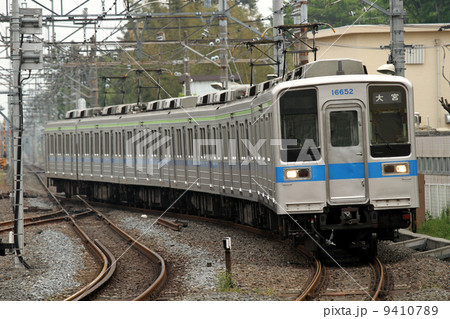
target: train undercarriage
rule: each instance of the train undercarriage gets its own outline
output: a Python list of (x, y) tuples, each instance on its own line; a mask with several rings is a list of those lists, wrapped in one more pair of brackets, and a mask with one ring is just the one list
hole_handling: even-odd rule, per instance
[(315, 253), (321, 253), (331, 246), (335, 246), (348, 250), (363, 250), (366, 255), (373, 256), (377, 254), (377, 240), (393, 240), (397, 229), (409, 227), (410, 223), (410, 215), (414, 216), (415, 210), (404, 209), (375, 211), (371, 205), (357, 206), (339, 206), (327, 207), (323, 213), (317, 214), (276, 215), (272, 209), (262, 204), (242, 199), (192, 191), (185, 192), (177, 189), (106, 183), (73, 181), (75, 180), (50, 179), (50, 186), (55, 186), (58, 192), (64, 192), (68, 198), (76, 194), (85, 195), (91, 200), (112, 203), (121, 203), (137, 207), (166, 210), (170, 209), (179, 213), (224, 219), (277, 233), (284, 239), (292, 239), (295, 243), (305, 245), (307, 249)]

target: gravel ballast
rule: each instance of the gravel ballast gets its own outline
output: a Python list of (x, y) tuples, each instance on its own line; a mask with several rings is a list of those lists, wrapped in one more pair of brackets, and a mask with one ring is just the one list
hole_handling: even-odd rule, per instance
[(27, 229), (26, 241), (27, 245), (24, 254), (26, 262), (31, 266), (31, 269), (16, 269), (14, 266), (14, 256), (0, 257), (0, 300), (45, 300), (60, 299), (60, 296), (65, 294), (77, 287), (81, 287), (82, 283), (77, 277), (80, 271), (88, 269), (83, 260), (90, 258), (81, 241), (74, 236), (68, 236), (63, 232), (66, 225), (53, 225), (36, 228)]

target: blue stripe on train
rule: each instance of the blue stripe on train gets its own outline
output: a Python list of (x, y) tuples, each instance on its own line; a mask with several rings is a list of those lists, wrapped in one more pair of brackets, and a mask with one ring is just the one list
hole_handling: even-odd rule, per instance
[[(325, 170), (325, 165), (314, 165), (310, 166), (300, 166), (276, 167), (276, 183), (291, 182), (325, 181), (326, 177)], [(369, 178), (381, 178), (417, 176), (417, 160), (409, 160), (409, 161), (400, 161), (378, 162), (368, 163), (368, 168)], [(329, 164), (329, 176), (330, 180), (360, 179), (365, 178), (364, 167), (364, 163), (351, 163)], [(387, 163), (404, 163), (408, 162), (410, 171), (408, 175), (382, 175), (382, 164)], [(297, 168), (309, 168), (312, 170), (312, 178), (308, 180), (284, 180), (284, 169), (288, 168), (292, 169)]]

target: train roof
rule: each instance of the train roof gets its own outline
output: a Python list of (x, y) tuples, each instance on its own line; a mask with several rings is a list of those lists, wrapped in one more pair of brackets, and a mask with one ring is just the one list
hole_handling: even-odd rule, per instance
[(223, 90), (199, 96), (195, 96), (171, 98), (147, 102), (126, 104), (107, 106), (103, 108), (93, 108), (72, 110), (67, 112), (63, 121), (83, 120), (100, 116), (102, 117), (102, 123), (109, 116), (119, 116), (126, 115), (132, 117), (133, 114), (140, 114), (148, 112), (166, 111), (159, 113), (163, 115), (171, 111), (178, 109), (185, 109), (192, 113), (198, 107), (204, 108), (208, 106), (232, 105), (239, 100), (246, 99), (250, 101), (268, 91), (273, 91), (273, 95), (281, 91), (294, 86), (297, 87), (347, 82), (399, 82), (409, 87), (412, 87), (411, 83), (403, 77), (382, 75), (368, 75), (365, 67), (362, 62), (358, 60), (342, 58), (342, 59), (321, 60), (309, 63), (286, 74), (283, 78), (279, 77), (252, 86), (248, 85), (237, 85), (233, 86), (228, 90)]

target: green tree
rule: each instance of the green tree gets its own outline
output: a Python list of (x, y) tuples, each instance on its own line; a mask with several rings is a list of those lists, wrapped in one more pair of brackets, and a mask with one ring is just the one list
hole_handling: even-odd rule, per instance
[[(326, 22), (336, 27), (354, 24), (385, 24), (389, 23), (389, 17), (359, 0), (344, 0), (340, 1), (326, 0), (310, 0), (308, 10), (309, 22)], [(450, 21), (450, 2), (446, 0), (404, 0), (404, 8), (407, 13), (405, 19), (405, 23), (446, 23)], [(379, 6), (389, 11), (390, 5), (389, 0), (371, 0)]]
[[(201, 54), (210, 57), (219, 55), (219, 48), (216, 42), (219, 37), (219, 22), (217, 18), (161, 18), (153, 17), (146, 20), (131, 21), (127, 24), (122, 35), (122, 40), (134, 42), (138, 38), (142, 38), (143, 42), (161, 40), (161, 44), (142, 44), (142, 50), (119, 52), (115, 58), (117, 66), (104, 68), (99, 71), (99, 77), (118, 76), (128, 74), (125, 83), (125, 103), (137, 102), (138, 96), (138, 82), (142, 83), (141, 101), (150, 101), (158, 98), (158, 91), (155, 87), (155, 80), (160, 76), (161, 88), (161, 98), (166, 98), (170, 96), (179, 96), (182, 89), (176, 74), (184, 72), (184, 47), (180, 44), (184, 39), (184, 31), (188, 32), (188, 44)], [(240, 41), (250, 40), (257, 37), (254, 33), (231, 19), (228, 19), (229, 58), (234, 57), (230, 61), (230, 73), (238, 74), (244, 83), (250, 83), (250, 67), (245, 63), (234, 63), (239, 59), (249, 59), (249, 53), (245, 45), (240, 45)], [(159, 13), (178, 12), (194, 12), (217, 11), (216, 0), (211, 8), (205, 9), (203, 2), (195, 2), (185, 6), (185, 2), (181, 0), (171, 0), (171, 8), (164, 4), (156, 3), (140, 8), (145, 12)], [(259, 15), (256, 9), (256, 0), (250, 0), (233, 7), (230, 11), (232, 16), (261, 31), (264, 29), (264, 25), (258, 20)], [(189, 51), (190, 65), (190, 75), (199, 75), (220, 74), (219, 68), (198, 55)], [(114, 94), (121, 90), (119, 81), (111, 81), (105, 98), (103, 88), (100, 94), (100, 101), (106, 100), (106, 105), (121, 103), (122, 94)], [(255, 78), (257, 83), (265, 80), (266, 74), (273, 72), (270, 67), (255, 68)], [(164, 70), (160, 74), (149, 71), (141, 73), (139, 79), (135, 61), (149, 70), (154, 69)], [(113, 62), (112, 56), (106, 56), (101, 58), (103, 62)], [(229, 7), (234, 6), (234, 1), (229, 1)]]

